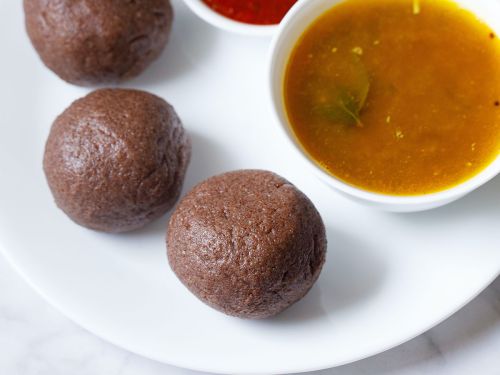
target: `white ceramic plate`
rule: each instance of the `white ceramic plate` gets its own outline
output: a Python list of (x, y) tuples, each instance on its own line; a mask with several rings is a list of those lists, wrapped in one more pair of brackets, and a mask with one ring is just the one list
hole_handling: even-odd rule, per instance
[(41, 65), (25, 34), (20, 1), (1, 0), (0, 42), (2, 54), (0, 61), (0, 243), (6, 256), (36, 289), (65, 314), (87, 329), (119, 346), (153, 359), (187, 368), (225, 373), (287, 373), (325, 368), (350, 362), (378, 353), (403, 342), (432, 327), (471, 300), (500, 273), (500, 179), (495, 180), (461, 201), (432, 212), (408, 215), (382, 213), (366, 209), (342, 198), (309, 174), (294, 151), (289, 148), (271, 114), (266, 93), (266, 62), (268, 41), (237, 36), (218, 31), (191, 14), (180, 1), (174, 1), (176, 17), (172, 40), (164, 56), (142, 76), (126, 85), (151, 91), (174, 103), (193, 139), (194, 153), (186, 184), (186, 190), (209, 175), (237, 168), (266, 168), (282, 174), (310, 196), (322, 214), (328, 231), (329, 247), (328, 260), (318, 284), (307, 297), (278, 317), (265, 321), (244, 321), (224, 316), (201, 303), (180, 284), (167, 265), (164, 240), (166, 218), (138, 232), (121, 235), (100, 234), (77, 226), (55, 207), (43, 176), (41, 165), (44, 144), (51, 122), (70, 102), (89, 91), (64, 83)]

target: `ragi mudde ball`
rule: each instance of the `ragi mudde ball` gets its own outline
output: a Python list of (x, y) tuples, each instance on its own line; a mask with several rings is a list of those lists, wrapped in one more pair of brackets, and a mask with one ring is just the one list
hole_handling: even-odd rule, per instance
[(43, 163), (45, 174), (56, 203), (74, 222), (91, 229), (108, 232), (122, 232), (137, 229), (166, 213), (174, 205), (180, 194), (191, 152), (190, 142), (173, 107), (159, 97), (142, 91), (118, 89), (105, 89), (96, 91), (76, 101), (57, 118), (52, 126), (46, 145)]
[(173, 18), (173, 11), (169, 0), (143, 0), (139, 1), (125, 0), (24, 0), (25, 21), (28, 34), (35, 49), (46, 66), (64, 80), (77, 85), (89, 85), (118, 82), (138, 75), (160, 55), (168, 40)]
[(183, 284), (202, 301), (221, 312), (237, 317), (259, 319), (274, 316), (305, 296), (318, 278), (325, 260), (327, 243), (322, 219), (312, 203), (304, 194), (282, 177), (270, 172), (257, 170), (242, 170), (228, 173), (213, 177), (194, 187), (181, 201), (171, 217), (167, 235), (167, 249), (170, 266)]

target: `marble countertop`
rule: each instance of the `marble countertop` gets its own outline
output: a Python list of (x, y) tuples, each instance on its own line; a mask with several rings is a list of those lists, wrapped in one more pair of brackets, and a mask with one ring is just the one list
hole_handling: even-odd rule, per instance
[[(103, 341), (74, 324), (49, 305), (28, 286), (0, 255), (0, 375), (163, 375), (167, 374), (182, 375), (199, 375), (200, 373), (176, 368), (155, 362), (127, 352)], [(500, 278), (473, 302), (447, 321), (425, 334), (393, 350), (357, 363), (316, 373), (318, 375), (373, 375), (384, 374), (415, 375), (419, 374), (432, 375), (500, 375)]]

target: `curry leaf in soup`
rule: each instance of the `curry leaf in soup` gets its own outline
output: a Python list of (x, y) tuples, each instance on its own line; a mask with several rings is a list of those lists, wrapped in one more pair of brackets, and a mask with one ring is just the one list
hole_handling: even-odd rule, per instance
[(361, 121), (360, 114), (366, 103), (370, 88), (370, 83), (368, 71), (358, 55), (350, 51), (346, 54), (340, 54), (336, 55), (331, 65), (327, 67), (318, 81), (317, 93), (314, 97), (312, 105), (312, 110), (315, 115), (331, 122), (362, 127), (363, 125)]

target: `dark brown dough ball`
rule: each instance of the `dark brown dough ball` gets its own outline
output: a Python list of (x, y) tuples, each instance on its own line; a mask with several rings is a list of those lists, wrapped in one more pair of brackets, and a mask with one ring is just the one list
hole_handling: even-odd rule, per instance
[(48, 183), (57, 204), (69, 217), (82, 226), (105, 232), (121, 232), (133, 230), (143, 226), (167, 212), (175, 203), (179, 196), (191, 153), (190, 142), (173, 107), (157, 96), (137, 90), (105, 89), (96, 91), (76, 101), (55, 120), (46, 144), (44, 160), (44, 169)]
[(53, 71), (62, 79), (78, 85), (91, 85), (105, 83), (114, 83), (140, 74), (152, 61), (158, 57), (167, 43), (171, 28), (173, 13), (169, 0), (24, 0), (26, 28), (33, 45), (47, 67)]
[(286, 180), (270, 171), (246, 170), (227, 173), (209, 179), (199, 184), (183, 198), (170, 220), (167, 237), (168, 259), (173, 270), (186, 287), (201, 300), (216, 309), (232, 316), (258, 319), (274, 316), (305, 296), (318, 278), (325, 260), (326, 250), (325, 230), (321, 217), (309, 199)]

